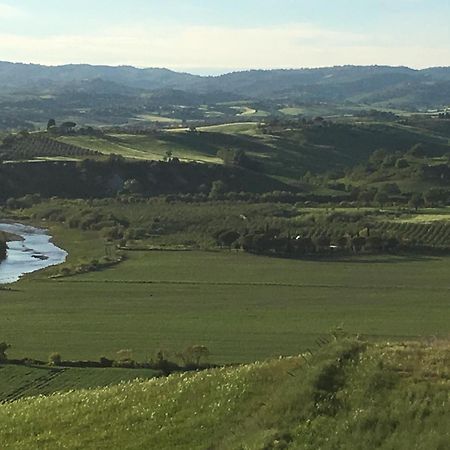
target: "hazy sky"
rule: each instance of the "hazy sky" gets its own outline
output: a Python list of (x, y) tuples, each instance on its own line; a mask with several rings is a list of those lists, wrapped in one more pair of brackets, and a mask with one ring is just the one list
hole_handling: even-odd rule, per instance
[(44, 64), (83, 63), (117, 65), (133, 65), (141, 67), (164, 67), (201, 73), (215, 73), (227, 70), (255, 68), (287, 68), (310, 67), (350, 64), (382, 64), (421, 67), (450, 65), (450, 0), (188, 0), (79, 0), (75, 1), (53, 0), (0, 0), (0, 60), (40, 63)]

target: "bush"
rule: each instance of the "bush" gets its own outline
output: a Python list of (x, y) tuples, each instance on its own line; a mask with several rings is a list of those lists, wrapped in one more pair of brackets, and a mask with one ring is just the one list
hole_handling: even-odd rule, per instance
[(152, 358), (149, 363), (150, 368), (162, 371), (166, 375), (180, 370), (180, 367), (174, 362), (169, 360), (168, 355), (164, 351), (160, 350), (156, 354), (155, 359)]
[(195, 368), (199, 367), (202, 359), (205, 363), (210, 354), (209, 350), (206, 346), (200, 345), (194, 345), (189, 347), (182, 352), (178, 354), (179, 358), (183, 361), (184, 366), (188, 368), (193, 367)]
[(54, 352), (49, 355), (48, 362), (50, 366), (60, 366), (62, 361), (60, 353)]
[(6, 353), (6, 352), (10, 347), (11, 349), (11, 345), (10, 345), (5, 342), (1, 342), (0, 345), (0, 362), (4, 362), (8, 360)]
[(99, 358), (99, 361), (101, 366), (104, 367), (112, 367), (114, 362), (114, 361), (107, 358), (103, 356)]

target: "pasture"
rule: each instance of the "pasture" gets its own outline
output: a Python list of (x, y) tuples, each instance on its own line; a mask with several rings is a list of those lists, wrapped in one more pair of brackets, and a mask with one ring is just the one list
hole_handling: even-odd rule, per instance
[[(51, 352), (59, 352), (64, 359), (97, 359), (101, 356), (113, 357), (119, 349), (132, 349), (134, 358), (142, 360), (152, 357), (159, 348), (174, 354), (193, 344), (207, 345), (211, 352), (211, 363), (251, 361), (280, 355), (297, 354), (316, 345), (316, 340), (337, 326), (342, 326), (347, 332), (364, 334), (370, 339), (387, 339), (400, 340), (419, 336), (448, 335), (449, 269), (450, 257), (423, 257), (369, 256), (340, 261), (280, 259), (227, 251), (149, 252), (126, 252), (127, 260), (114, 268), (65, 278), (47, 279), (55, 268), (30, 276), (0, 293), (0, 320), (1, 338), (14, 346), (9, 353), (11, 357), (30, 357), (46, 359)], [(70, 252), (72, 260), (80, 258), (88, 247), (92, 255), (103, 250), (95, 235), (72, 231), (58, 235), (56, 241)]]
[[(139, 135), (125, 134), (109, 135), (105, 137), (79, 136), (69, 136), (57, 138), (61, 142), (78, 146), (83, 148), (96, 150), (106, 155), (115, 154), (120, 155), (126, 158), (149, 160), (163, 160), (169, 151), (173, 156), (185, 161), (197, 161), (205, 163), (215, 163), (220, 164), (221, 160), (216, 156), (217, 150), (211, 152), (207, 142), (196, 142), (200, 139), (185, 131), (177, 133), (160, 133), (157, 135)], [(214, 150), (214, 146), (210, 147)]]

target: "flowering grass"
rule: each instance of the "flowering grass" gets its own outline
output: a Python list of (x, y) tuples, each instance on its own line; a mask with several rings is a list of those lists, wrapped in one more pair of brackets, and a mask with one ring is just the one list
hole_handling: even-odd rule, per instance
[(445, 449), (449, 441), (448, 416), (450, 377), (450, 346), (448, 342), (389, 344), (371, 344), (350, 340), (343, 340), (325, 347), (313, 356), (300, 356), (194, 373), (178, 374), (161, 379), (127, 382), (111, 387), (29, 398), (0, 406), (0, 438), (3, 448), (26, 449), (40, 448), (97, 449), (105, 448), (156, 449), (273, 449), (277, 448), (332, 449)]

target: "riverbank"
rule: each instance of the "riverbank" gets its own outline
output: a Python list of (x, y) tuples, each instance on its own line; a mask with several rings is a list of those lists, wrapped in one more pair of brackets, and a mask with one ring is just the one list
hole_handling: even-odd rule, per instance
[(5, 221), (0, 223), (0, 232), (5, 234), (7, 238), (7, 257), (0, 264), (0, 284), (6, 284), (18, 281), (23, 275), (37, 271), (45, 268), (63, 263), (66, 260), (67, 252), (56, 246), (51, 241), (51, 236), (43, 229), (27, 225)]

